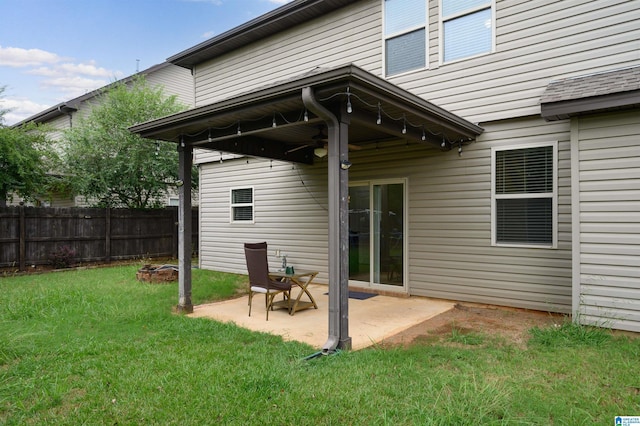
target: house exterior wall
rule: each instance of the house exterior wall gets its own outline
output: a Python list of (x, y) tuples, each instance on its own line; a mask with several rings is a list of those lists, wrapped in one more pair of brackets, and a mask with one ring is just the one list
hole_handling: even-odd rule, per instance
[(153, 87), (162, 86), (164, 94), (168, 96), (175, 95), (178, 101), (188, 107), (192, 107), (195, 105), (194, 98), (194, 91), (193, 78), (190, 70), (172, 64), (145, 75), (148, 84)]
[[(640, 36), (640, 3), (623, 0), (544, 0), (528, 1), (496, 0), (496, 52), (445, 64), (439, 64), (438, 0), (429, 0), (429, 68), (387, 78), (391, 82), (420, 96), (472, 122), (481, 123), (540, 113), (540, 97), (550, 80), (640, 64), (637, 53)], [(208, 104), (310, 71), (316, 67), (329, 67), (352, 63), (372, 73), (383, 77), (382, 0), (364, 0), (284, 32), (201, 64), (195, 68), (196, 106)]]
[[(269, 259), (271, 268), (277, 268), (279, 260), (274, 257), (274, 250), (279, 249), (288, 254), (289, 263), (305, 269), (314, 269), (322, 272), (317, 279), (326, 282), (327, 278), (328, 225), (327, 210), (328, 203), (326, 162), (310, 166), (293, 165), (289, 163), (250, 158), (237, 158), (221, 163), (217, 161), (201, 165), (200, 173), (200, 212), (200, 233), (206, 235), (206, 239), (200, 243), (200, 264), (202, 268), (235, 273), (247, 273), (242, 243), (267, 241), (269, 245)], [(230, 189), (254, 187), (254, 223), (230, 223)]]
[[(575, 281), (572, 294), (573, 231), (572, 200), (576, 180), (572, 175), (572, 121), (545, 122), (540, 116), (540, 97), (550, 80), (639, 64), (640, 3), (614, 0), (526, 1), (496, 0), (496, 52), (445, 64), (440, 64), (439, 0), (429, 0), (428, 68), (387, 78), (387, 80), (485, 128), (485, 132), (459, 156), (456, 149), (445, 153), (402, 142), (386, 144), (375, 152), (365, 149), (350, 153), (350, 181), (406, 177), (408, 192), (408, 243), (407, 290), (410, 294), (569, 313), (575, 296)], [(220, 153), (198, 151), (197, 162), (201, 164), (201, 234), (200, 261), (203, 268), (246, 274), (242, 242), (269, 241), (271, 267), (279, 265), (273, 253), (276, 248), (289, 253), (292, 264), (321, 271), (317, 281), (327, 281), (326, 161), (310, 167), (251, 158), (219, 162)], [(196, 107), (205, 105), (300, 75), (317, 67), (329, 67), (351, 63), (384, 78), (382, 26), (382, 0), (363, 0), (300, 26), (195, 66)], [(491, 148), (514, 147), (535, 142), (558, 142), (557, 247), (551, 248), (491, 246)], [(230, 223), (229, 192), (231, 187), (254, 187), (256, 223), (239, 225)]]
[(582, 322), (609, 326), (614, 328), (640, 332), (640, 144), (640, 115), (637, 110), (576, 118), (571, 126), (576, 165), (574, 173), (578, 184), (574, 187), (576, 211), (575, 231), (574, 282), (577, 299), (576, 309)]
[[(404, 141), (368, 148), (350, 153), (349, 179), (353, 182), (390, 179), (406, 179), (408, 187), (408, 289), (409, 294), (560, 312), (571, 312), (571, 248), (569, 126), (567, 122), (548, 124), (537, 117), (493, 123), (476, 143), (465, 147), (460, 157), (456, 149), (445, 153), (414, 142), (408, 145)], [(200, 235), (200, 260), (202, 268), (246, 274), (242, 243), (268, 241), (271, 267), (277, 269), (279, 260), (274, 257), (275, 248), (287, 253), (289, 263), (304, 269), (319, 270), (318, 282), (326, 282), (328, 269), (327, 168), (326, 159), (310, 166), (243, 158), (229, 161), (207, 163), (201, 166)], [(559, 141), (559, 243), (556, 249), (491, 247), (491, 147), (523, 143)], [(255, 223), (230, 223), (230, 188), (253, 187), (255, 200)]]

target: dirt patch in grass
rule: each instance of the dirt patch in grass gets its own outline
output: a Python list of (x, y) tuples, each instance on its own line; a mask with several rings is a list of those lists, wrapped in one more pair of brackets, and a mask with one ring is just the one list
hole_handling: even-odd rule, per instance
[(458, 338), (484, 336), (491, 338), (497, 338), (523, 348), (529, 338), (529, 330), (534, 327), (546, 327), (561, 324), (569, 319), (566, 315), (521, 309), (462, 303), (457, 303), (453, 309), (407, 329), (385, 340), (385, 345), (397, 345), (408, 346), (419, 343), (432, 342), (449, 342)]
[(51, 264), (33, 265), (27, 265), (24, 271), (20, 271), (17, 266), (11, 267), (0, 267), (0, 277), (15, 276), (33, 274), (42, 274), (46, 273), (64, 271), (85, 269), (132, 265), (155, 264), (178, 264), (178, 259), (164, 257), (159, 258), (141, 258), (121, 260), (114, 260), (107, 263), (102, 261), (75, 263), (70, 268), (54, 268)]

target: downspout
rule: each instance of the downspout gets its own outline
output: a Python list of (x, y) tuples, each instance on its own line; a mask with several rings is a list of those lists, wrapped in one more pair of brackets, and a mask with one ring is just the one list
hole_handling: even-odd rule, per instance
[[(69, 128), (72, 128), (73, 126), (72, 118), (72, 114), (69, 110), (66, 104), (64, 106), (62, 105), (58, 106), (58, 110), (61, 114), (65, 114), (68, 115), (69, 119)], [(64, 107), (64, 111), (63, 109)]]
[(328, 163), (329, 247), (328, 259), (329, 263), (329, 318), (328, 339), (321, 349), (324, 354), (332, 353), (339, 349), (351, 349), (351, 341), (348, 328), (348, 207), (348, 170), (341, 167), (342, 162), (348, 163), (348, 123), (340, 119), (317, 101), (311, 87), (304, 87), (302, 91), (302, 100), (307, 109), (325, 121), (327, 125), (329, 146)]

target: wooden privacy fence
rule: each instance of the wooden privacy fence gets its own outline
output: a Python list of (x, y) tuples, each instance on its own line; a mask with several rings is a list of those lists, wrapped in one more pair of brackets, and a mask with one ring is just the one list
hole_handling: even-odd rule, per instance
[[(22, 271), (27, 266), (49, 264), (51, 254), (66, 246), (75, 251), (73, 262), (103, 262), (144, 257), (177, 257), (178, 249), (178, 211), (176, 206), (153, 210), (108, 209), (94, 208), (48, 208), (19, 206), (0, 208), (0, 267), (18, 267)], [(192, 246), (195, 250), (198, 246), (198, 209), (193, 209), (192, 214), (193, 225)]]

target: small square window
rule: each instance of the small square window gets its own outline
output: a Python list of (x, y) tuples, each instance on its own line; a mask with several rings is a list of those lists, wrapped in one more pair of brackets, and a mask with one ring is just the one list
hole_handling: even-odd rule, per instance
[(231, 222), (249, 222), (253, 223), (254, 219), (254, 207), (253, 188), (231, 188), (231, 200), (230, 204), (231, 208)]

